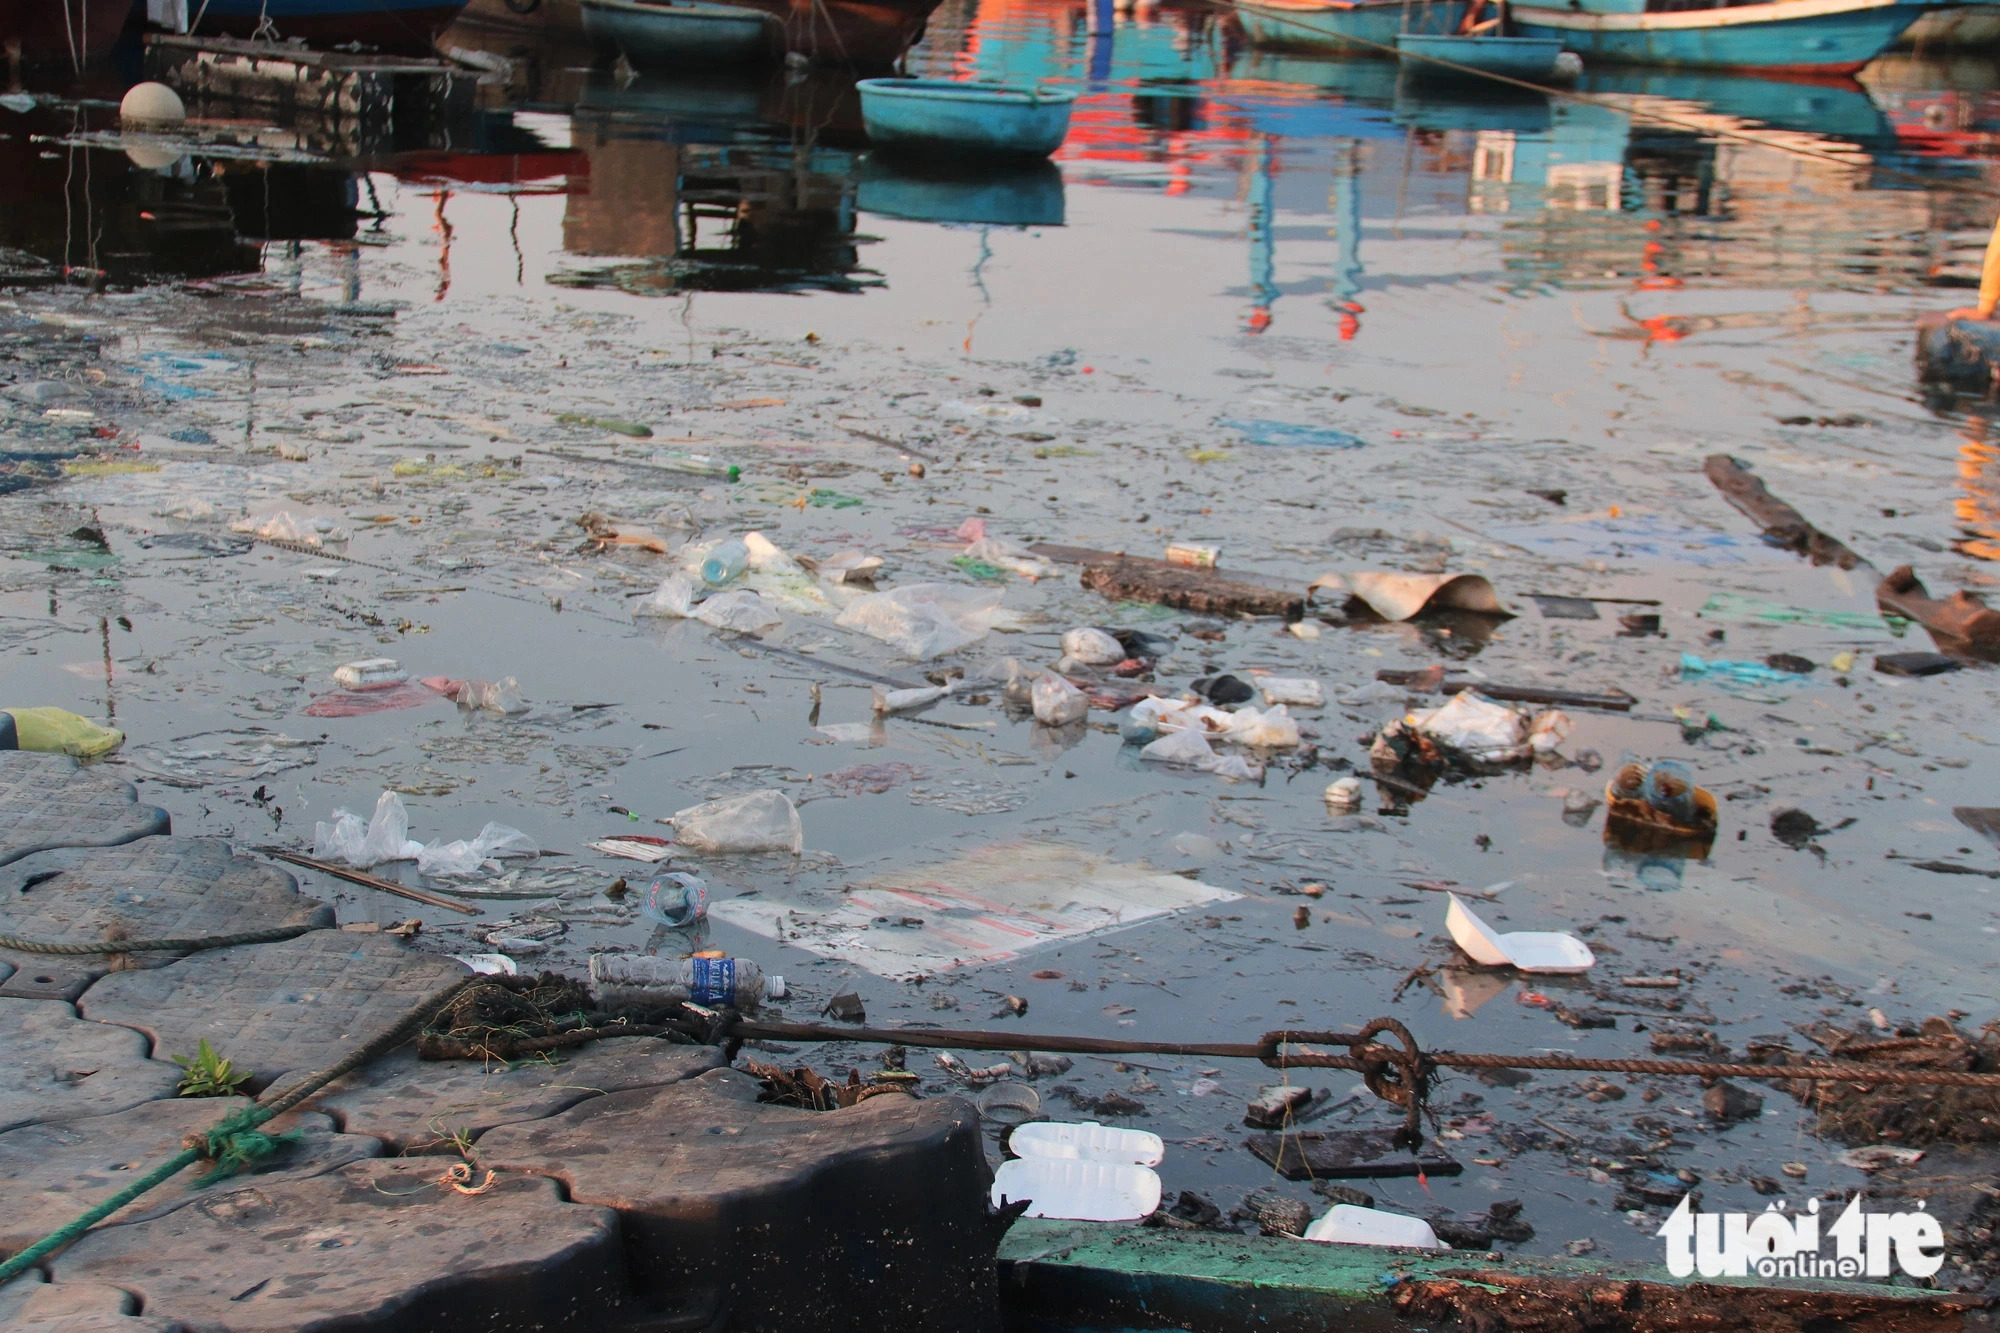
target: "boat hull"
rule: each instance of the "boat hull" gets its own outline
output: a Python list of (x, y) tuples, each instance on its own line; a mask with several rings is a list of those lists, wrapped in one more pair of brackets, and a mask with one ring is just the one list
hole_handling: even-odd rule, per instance
[(26, 63), (70, 63), (74, 60), (87, 61), (105, 55), (120, 37), (130, 5), (117, 0), (0, 0), (0, 48), (19, 42)]
[(864, 125), (872, 144), (887, 151), (931, 155), (968, 153), (988, 157), (1044, 158), (1055, 151), (1067, 134), (1074, 95), (930, 79), (872, 79), (859, 82)]
[(641, 4), (623, 0), (582, 0), (582, 25), (591, 42), (606, 51), (616, 51), (636, 68), (679, 68), (753, 64), (778, 54), (775, 25), (767, 13), (745, 7), (701, 4)]
[(1600, 13), (1517, 5), (1513, 11), (1521, 35), (1556, 38), (1590, 65), (1593, 61), (1693, 68), (1738, 69), (1825, 74), (1853, 73), (1894, 44), (1903, 31), (1932, 7), (1893, 0), (1777, 0), (1718, 9), (1655, 13)]
[(1959, 5), (1939, 6), (1926, 12), (1903, 32), (1897, 46), (1922, 52), (1979, 50), (1990, 52), (2000, 48), (2000, 3), (1974, 3)]
[(435, 37), (457, 19), (465, 0), (209, 0), (204, 10), (200, 0), (192, 0), (190, 12), (199, 16), (198, 34), (248, 39), (254, 37), (266, 12), (280, 40), (303, 39), (308, 45), (323, 49), (352, 42), (400, 54), (431, 54)]
[(1442, 35), (1457, 31), (1467, 7), (1463, 0), (1407, 6), (1400, 0), (1361, 0), (1357, 3), (1239, 2), (1235, 10), (1252, 45), (1258, 47), (1350, 55), (1396, 56), (1396, 38), (1403, 33), (1407, 14), (1414, 31)]
[(930, 16), (942, 0), (735, 0), (746, 7), (760, 10), (776, 18), (783, 28), (786, 50), (818, 62), (876, 69), (892, 68), (923, 34)]
[(1559, 40), (1548, 38), (1399, 34), (1396, 44), (1399, 55), (1410, 74), (1432, 80), (1478, 79), (1478, 72), (1540, 82), (1552, 77), (1563, 46)]

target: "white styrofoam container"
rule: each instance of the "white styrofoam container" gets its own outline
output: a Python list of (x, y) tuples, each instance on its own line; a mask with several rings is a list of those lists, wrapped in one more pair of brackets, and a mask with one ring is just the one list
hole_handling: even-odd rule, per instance
[(1164, 1156), (1164, 1143), (1160, 1136), (1149, 1132), (1104, 1126), (1095, 1122), (1033, 1122), (1016, 1127), (1009, 1141), (1010, 1150), (1019, 1157), (1102, 1162), (1150, 1167), (1159, 1165)]
[(1008, 1201), (1031, 1200), (1026, 1216), (1047, 1218), (1112, 1222), (1136, 1220), (1149, 1215), (1159, 1207), (1163, 1188), (1157, 1174), (1147, 1167), (1107, 1162), (1025, 1157), (1005, 1161), (996, 1173), (991, 1196), (996, 1209)]
[(1337, 1204), (1310, 1225), (1304, 1234), (1306, 1240), (1326, 1243), (1444, 1249), (1430, 1224), (1423, 1219), (1367, 1208)]

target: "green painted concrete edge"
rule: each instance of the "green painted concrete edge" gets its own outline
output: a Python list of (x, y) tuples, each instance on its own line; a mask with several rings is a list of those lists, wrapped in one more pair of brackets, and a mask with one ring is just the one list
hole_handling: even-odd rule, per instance
[(1457, 1278), (1474, 1282), (1480, 1270), (1497, 1270), (1515, 1276), (1590, 1284), (1636, 1281), (1674, 1287), (1735, 1287), (1817, 1293), (1920, 1304), (1951, 1296), (1928, 1289), (1834, 1280), (1674, 1277), (1662, 1266), (1613, 1264), (1600, 1261), (1507, 1255), (1496, 1264), (1479, 1251), (1428, 1253), (1403, 1249), (1324, 1244), (1257, 1235), (1185, 1231), (1117, 1224), (1021, 1218), (1001, 1243), (998, 1257), (1004, 1274), (1010, 1265), (1046, 1266), (1061, 1270), (1097, 1270), (1123, 1278), (1170, 1278), (1252, 1291), (1285, 1291), (1339, 1301), (1389, 1302), (1393, 1278)]

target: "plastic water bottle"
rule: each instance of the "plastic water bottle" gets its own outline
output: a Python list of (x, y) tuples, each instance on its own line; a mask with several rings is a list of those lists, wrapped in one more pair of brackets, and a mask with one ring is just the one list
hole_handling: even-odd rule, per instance
[(693, 925), (707, 915), (709, 897), (707, 885), (700, 877), (678, 872), (670, 872), (650, 885), (641, 903), (641, 911), (649, 918), (669, 927), (680, 929)]
[(680, 1002), (753, 1011), (766, 999), (782, 999), (786, 993), (782, 976), (766, 976), (755, 961), (718, 956), (674, 958), (635, 954), (595, 954), (589, 962), (590, 991), (599, 1004), (608, 1007), (654, 1008)]
[(656, 466), (681, 472), (723, 478), (733, 482), (740, 478), (740, 466), (703, 454), (672, 454), (668, 455), (655, 455), (653, 461)]
[(749, 549), (742, 539), (732, 539), (717, 546), (704, 560), (700, 572), (705, 583), (713, 588), (723, 586), (744, 572), (748, 565)]
[(1692, 826), (1697, 818), (1693, 776), (1685, 766), (1673, 761), (1659, 761), (1646, 775), (1644, 787), (1646, 801), (1653, 808), (1682, 826)]

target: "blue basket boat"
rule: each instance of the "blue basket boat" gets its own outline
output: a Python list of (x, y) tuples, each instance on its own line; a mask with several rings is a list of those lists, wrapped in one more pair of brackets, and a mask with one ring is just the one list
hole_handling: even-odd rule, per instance
[(1075, 93), (1025, 84), (910, 78), (875, 78), (858, 82), (865, 130), (874, 146), (888, 151), (925, 154), (966, 153), (1006, 157), (1047, 157), (1060, 145), (1067, 133)]

